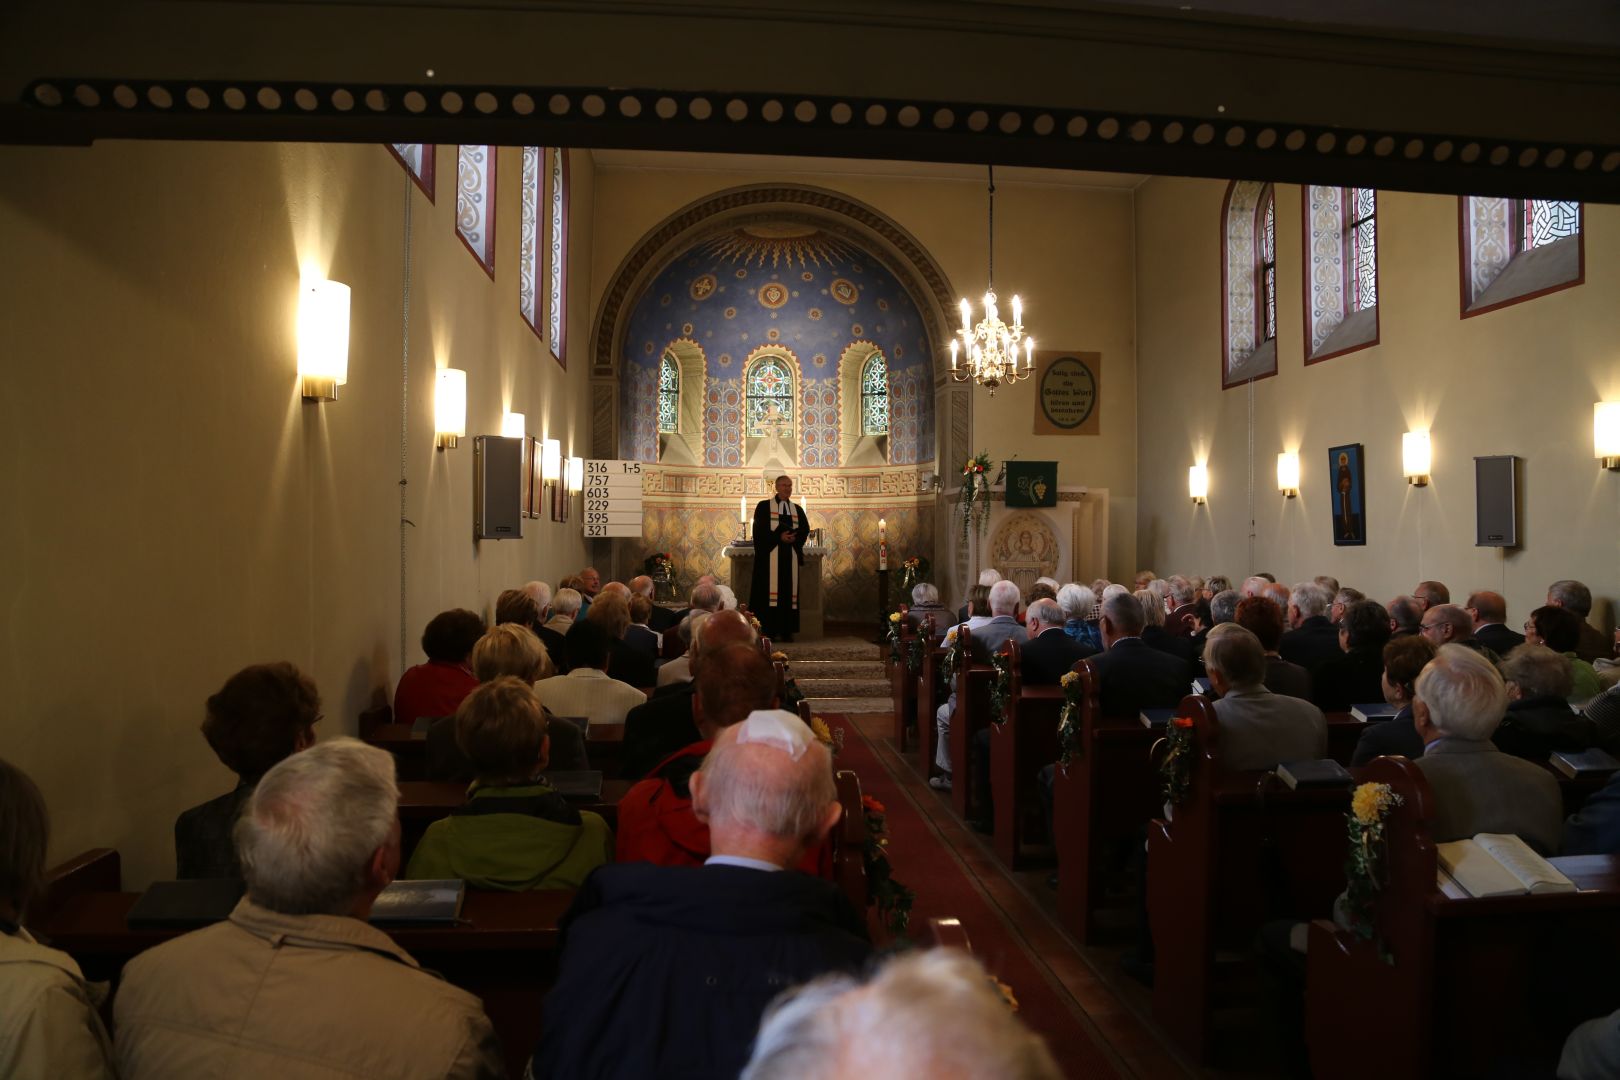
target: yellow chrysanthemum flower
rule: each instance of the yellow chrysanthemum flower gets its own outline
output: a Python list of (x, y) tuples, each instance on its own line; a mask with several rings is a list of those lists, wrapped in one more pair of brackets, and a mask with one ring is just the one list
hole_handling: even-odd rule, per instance
[(1073, 671), (1069, 671), (1062, 676), (1060, 682), (1063, 687), (1068, 687), (1079, 680), (1079, 674)]
[(894, 624), (900, 624), (902, 616), (898, 611), (889, 615), (889, 621)]
[(825, 745), (831, 746), (833, 742), (833, 735), (831, 729), (821, 717), (812, 715), (811, 724), (811, 729), (816, 739)]
[(1376, 824), (1395, 800), (1393, 793), (1387, 784), (1377, 783), (1363, 783), (1354, 790), (1352, 801), (1352, 811), (1358, 822), (1364, 825)]
[(785, 652), (780, 651), (776, 651), (771, 654), (772, 661), (779, 662), (787, 662), (789, 658)]

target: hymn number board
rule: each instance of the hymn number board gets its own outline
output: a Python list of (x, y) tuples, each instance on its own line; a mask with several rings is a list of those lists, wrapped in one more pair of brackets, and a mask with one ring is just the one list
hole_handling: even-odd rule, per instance
[(587, 538), (642, 537), (642, 462), (623, 460), (587, 460), (585, 464), (583, 534)]

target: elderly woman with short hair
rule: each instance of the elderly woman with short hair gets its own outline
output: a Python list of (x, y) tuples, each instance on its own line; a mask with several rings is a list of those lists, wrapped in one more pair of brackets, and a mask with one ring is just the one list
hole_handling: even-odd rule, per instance
[(1059, 588), (1056, 599), (1065, 616), (1064, 631), (1066, 635), (1100, 653), (1103, 649), (1098, 622), (1098, 600), (1094, 591), (1088, 586), (1071, 582)]
[(1514, 648), (1500, 664), (1510, 699), (1506, 713), (1492, 740), (1505, 752), (1541, 763), (1555, 750), (1580, 751), (1595, 745), (1595, 733), (1592, 723), (1572, 710), (1568, 703), (1573, 683), (1572, 665), (1569, 659), (1544, 645), (1527, 642)]

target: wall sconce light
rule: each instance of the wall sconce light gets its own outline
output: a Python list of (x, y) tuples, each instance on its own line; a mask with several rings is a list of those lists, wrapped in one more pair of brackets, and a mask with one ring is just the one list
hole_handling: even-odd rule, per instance
[(465, 435), (466, 413), (466, 372), (459, 369), (446, 368), (438, 370), (435, 394), (435, 417), (436, 445), (439, 450), (451, 449), (457, 447), (459, 438)]
[(1402, 449), (1403, 472), (1409, 483), (1414, 486), (1425, 486), (1429, 483), (1431, 467), (1431, 443), (1429, 431), (1410, 431), (1403, 434)]
[(1208, 471), (1206, 465), (1196, 464), (1189, 468), (1188, 479), (1188, 492), (1194, 503), (1199, 505), (1206, 504), (1208, 492)]
[(298, 341), (298, 370), (303, 400), (337, 400), (337, 387), (347, 383), (350, 318), (350, 288), (344, 283), (328, 280), (307, 279), (301, 282), (297, 329)]
[(560, 480), (562, 464), (560, 450), (560, 440), (554, 439), (543, 439), (542, 444), (542, 483), (555, 483)]
[(583, 489), (583, 461), (582, 457), (570, 456), (567, 462), (568, 466), (567, 487), (569, 495), (579, 494)]
[(522, 439), (526, 438), (526, 419), (525, 414), (518, 412), (508, 412), (503, 413), (501, 432), (501, 436), (505, 438), (515, 438)]
[(1594, 405), (1594, 455), (1601, 460), (1603, 469), (1620, 470), (1620, 402), (1599, 402)]
[(1297, 452), (1282, 452), (1277, 455), (1276, 473), (1278, 489), (1288, 498), (1297, 497), (1300, 479), (1300, 466)]

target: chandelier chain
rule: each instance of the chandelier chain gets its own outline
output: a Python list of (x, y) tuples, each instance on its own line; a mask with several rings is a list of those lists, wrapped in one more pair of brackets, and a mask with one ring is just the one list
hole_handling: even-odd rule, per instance
[(988, 263), (987, 286), (988, 291), (994, 292), (994, 202), (995, 190), (993, 165), (987, 166), (989, 179), (988, 190)]

